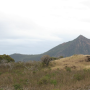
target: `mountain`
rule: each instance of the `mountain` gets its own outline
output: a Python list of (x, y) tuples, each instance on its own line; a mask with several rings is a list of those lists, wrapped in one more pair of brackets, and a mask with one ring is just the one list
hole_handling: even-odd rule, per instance
[(70, 42), (63, 43), (53, 48), (44, 54), (47, 54), (51, 56), (57, 57), (60, 56), (64, 56), (65, 57), (70, 56), (76, 54), (90, 54), (90, 39), (88, 39), (85, 37), (81, 35), (79, 36), (75, 39), (72, 41), (68, 41)]
[(66, 57), (69, 56), (76, 54), (90, 54), (90, 39), (88, 39), (85, 37), (81, 35), (79, 36), (75, 39), (71, 41), (64, 43), (61, 44), (57, 46), (42, 54), (36, 55), (29, 55), (15, 54), (9, 55), (14, 59), (16, 60), (14, 61), (18, 61), (21, 60), (19, 61), (25, 60), (23, 61), (34, 60), (40, 60), (40, 58), (44, 55), (49, 55), (53, 57), (57, 57), (62, 56)]

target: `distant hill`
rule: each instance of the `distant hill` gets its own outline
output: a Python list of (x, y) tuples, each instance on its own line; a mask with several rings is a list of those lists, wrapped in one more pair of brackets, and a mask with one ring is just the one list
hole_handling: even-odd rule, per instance
[(42, 54), (36, 55), (27, 55), (19, 54), (15, 54), (9, 55), (16, 61), (21, 61), (36, 60), (40, 60), (40, 58), (44, 55), (49, 55), (54, 57), (65, 56), (63, 57), (71, 56), (75, 54), (84, 54), (85, 55), (90, 54), (90, 39), (88, 39), (85, 37), (81, 35), (79, 36), (75, 39), (71, 41), (64, 43), (61, 44), (57, 46)]
[(36, 55), (31, 55), (19, 54), (11, 54), (10, 57), (12, 57), (16, 62), (19, 61), (25, 61), (23, 62), (31, 60), (36, 61), (40, 60), (40, 58), (44, 55), (40, 54)]

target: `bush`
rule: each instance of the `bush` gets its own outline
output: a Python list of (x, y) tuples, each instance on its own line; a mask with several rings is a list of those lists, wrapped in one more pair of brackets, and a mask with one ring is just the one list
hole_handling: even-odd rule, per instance
[(38, 83), (39, 85), (46, 84), (49, 82), (50, 77), (46, 76), (43, 76), (39, 81)]
[(83, 79), (84, 79), (84, 75), (79, 74), (75, 74), (74, 77), (74, 79), (79, 81)]
[(2, 89), (0, 89), (0, 90), (4, 90)]
[(44, 66), (48, 66), (50, 61), (51, 61), (51, 57), (47, 55), (44, 55), (41, 59), (43, 67)]
[(57, 81), (55, 80), (51, 80), (50, 83), (56, 85), (57, 83)]
[(4, 54), (5, 55), (0, 55), (0, 63), (4, 63), (11, 62), (15, 62), (15, 60), (8, 55)]
[(0, 72), (0, 76), (2, 73), (3, 72)]
[(13, 85), (15, 90), (23, 90), (20, 84), (16, 84), (14, 85)]
[(51, 57), (51, 60), (57, 60), (59, 58), (55, 57)]
[(63, 56), (59, 56), (59, 58), (63, 58)]
[(71, 68), (66, 66), (66, 68), (65, 66), (66, 71), (71, 72)]

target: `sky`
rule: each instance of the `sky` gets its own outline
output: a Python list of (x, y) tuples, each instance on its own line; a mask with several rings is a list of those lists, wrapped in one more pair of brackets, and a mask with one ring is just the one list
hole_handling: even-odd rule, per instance
[(82, 35), (90, 39), (90, 0), (1, 0), (0, 3), (0, 54), (7, 54), (9, 55), (14, 53), (29, 54), (39, 54), (43, 53), (60, 44), (66, 42), (70, 41), (76, 38), (80, 35)]

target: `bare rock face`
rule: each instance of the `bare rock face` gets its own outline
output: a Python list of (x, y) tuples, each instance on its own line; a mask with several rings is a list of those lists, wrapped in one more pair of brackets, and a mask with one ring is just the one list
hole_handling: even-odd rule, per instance
[(90, 62), (90, 56), (86, 56), (87, 59), (84, 61), (89, 62)]

